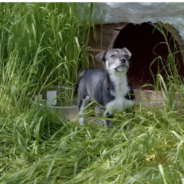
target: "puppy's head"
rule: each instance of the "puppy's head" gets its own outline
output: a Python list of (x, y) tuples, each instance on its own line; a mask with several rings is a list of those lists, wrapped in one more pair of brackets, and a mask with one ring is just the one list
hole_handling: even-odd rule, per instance
[(103, 51), (96, 55), (95, 58), (99, 61), (103, 61), (105, 65), (106, 69), (106, 70), (116, 72), (127, 72), (129, 68), (129, 59), (130, 59), (132, 54), (130, 52), (127, 48), (124, 47), (123, 49), (110, 49), (106, 51)]

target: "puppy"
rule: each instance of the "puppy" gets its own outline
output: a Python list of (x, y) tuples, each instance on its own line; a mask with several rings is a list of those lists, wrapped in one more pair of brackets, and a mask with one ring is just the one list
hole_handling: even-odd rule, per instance
[[(121, 112), (125, 110), (129, 110), (135, 103), (135, 98), (133, 90), (128, 80), (127, 76), (127, 72), (129, 68), (129, 60), (132, 54), (130, 52), (126, 47), (122, 49), (110, 49), (106, 51), (105, 50), (96, 55), (95, 57), (98, 61), (102, 61), (105, 67), (105, 71), (101, 69), (90, 69), (79, 73), (76, 87), (74, 93), (76, 96), (78, 90), (78, 107), (81, 115), (83, 114), (85, 106), (86, 106), (91, 98), (95, 99), (101, 106), (97, 106), (96, 113), (101, 117), (105, 111), (105, 116), (112, 118), (115, 111), (116, 112)], [(112, 122), (108, 120), (104, 121), (105, 129), (112, 124)], [(85, 117), (80, 117), (79, 120), (80, 125), (85, 125)]]

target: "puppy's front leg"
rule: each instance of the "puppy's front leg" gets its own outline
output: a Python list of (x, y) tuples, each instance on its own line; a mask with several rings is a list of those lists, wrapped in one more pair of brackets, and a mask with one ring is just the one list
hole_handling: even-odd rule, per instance
[[(99, 118), (102, 117), (105, 110), (106, 109), (99, 107), (101, 106), (97, 106), (95, 110), (96, 113)], [(103, 122), (99, 119), (98, 121), (98, 125), (101, 125), (102, 123)]]
[[(130, 118), (133, 118), (135, 115), (135, 108), (134, 107), (130, 107), (125, 110), (125, 111), (128, 115), (129, 113)], [(132, 129), (133, 127), (133, 126), (130, 122), (127, 126), (126, 124), (126, 130), (128, 131)]]
[[(85, 125), (85, 119), (84, 115), (83, 114), (84, 112), (84, 110), (89, 101), (90, 97), (89, 99), (89, 96), (86, 96), (85, 99), (80, 100), (80, 104), (79, 102), (80, 105), (80, 109), (79, 107), (80, 111), (79, 114), (82, 115), (83, 115), (83, 116), (84, 117), (80, 117), (79, 120), (79, 124), (81, 125)], [(82, 100), (82, 104), (81, 102)]]
[[(105, 120), (104, 123), (105, 128), (107, 129), (108, 127), (112, 125), (112, 121), (108, 120)], [(106, 115), (105, 113), (106, 118), (113, 118), (115, 116), (111, 113), (113, 112), (106, 112)]]

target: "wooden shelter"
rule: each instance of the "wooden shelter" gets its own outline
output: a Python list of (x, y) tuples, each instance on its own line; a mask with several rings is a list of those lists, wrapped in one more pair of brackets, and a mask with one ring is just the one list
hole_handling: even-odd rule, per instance
[[(137, 96), (136, 104), (140, 103), (140, 94), (144, 96), (141, 98), (145, 100), (148, 98), (156, 100), (163, 101), (162, 93), (156, 94), (152, 87), (148, 87), (142, 88), (144, 92), (139, 91), (141, 86), (148, 84), (154, 84), (150, 69), (155, 77), (157, 73), (161, 71), (162, 76), (166, 76), (164, 71), (162, 68), (167, 65), (168, 55), (168, 47), (166, 43), (166, 39), (161, 32), (154, 27), (159, 25), (166, 35), (171, 51), (173, 52), (177, 49), (180, 50), (184, 50), (184, 19), (182, 18), (182, 14), (184, 7), (184, 3), (161, 3), (151, 2), (129, 3), (120, 2), (116, 3), (110, 2), (105, 3), (95, 3), (95, 13), (96, 17), (94, 18), (95, 26), (95, 33), (91, 29), (89, 44), (89, 52), (94, 56), (101, 51), (113, 48), (120, 48), (127, 47), (133, 55), (130, 61), (130, 67), (128, 74), (129, 79), (132, 84)], [(184, 76), (183, 52), (180, 52), (174, 55), (177, 63), (178, 70), (180, 75)], [(95, 60), (90, 59), (90, 68), (104, 68), (103, 63)], [(146, 105), (153, 106), (154, 102), (149, 101)], [(162, 60), (156, 59), (158, 56), (162, 58)], [(103, 13), (103, 18), (101, 15), (101, 10)], [(155, 60), (154, 64), (151, 62)]]
[[(114, 48), (121, 48), (125, 47), (129, 49), (132, 54), (132, 57), (130, 61), (130, 68), (128, 72), (128, 76), (132, 84), (134, 89), (139, 89), (142, 85), (149, 84), (149, 83), (153, 84), (153, 78), (150, 72), (150, 68), (153, 73), (156, 77), (158, 70), (162, 70), (164, 62), (167, 64), (168, 50), (165, 39), (162, 33), (159, 32), (159, 30), (155, 29), (156, 24), (149, 23), (143, 23), (139, 25), (135, 25), (131, 23), (115, 23), (99, 25), (100, 24), (96, 25), (95, 33), (91, 32), (90, 36), (89, 45), (89, 52), (94, 56), (103, 50)], [(161, 28), (165, 32), (170, 47), (172, 51), (176, 50), (176, 45), (178, 50), (181, 50), (184, 46), (180, 44), (181, 42), (181, 38), (176, 29), (169, 25), (162, 24)], [(184, 70), (182, 53), (180, 52), (176, 54), (176, 61), (179, 61), (178, 67), (180, 75), (184, 74)], [(90, 68), (105, 68), (102, 62), (95, 60), (95, 64), (91, 59), (90, 64)], [(158, 58), (154, 64), (150, 67), (151, 62), (158, 56), (162, 57), (162, 63)], [(165, 76), (164, 70), (160, 72)]]

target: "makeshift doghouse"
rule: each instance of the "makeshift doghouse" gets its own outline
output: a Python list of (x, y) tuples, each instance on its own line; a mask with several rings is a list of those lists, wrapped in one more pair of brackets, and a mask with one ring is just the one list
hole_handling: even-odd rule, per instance
[[(144, 2), (142, 3), (95, 3), (95, 16), (94, 20), (95, 24), (95, 32), (91, 31), (89, 42), (89, 52), (94, 56), (101, 51), (112, 48), (121, 48), (125, 47), (129, 49), (132, 54), (132, 57), (130, 61), (130, 68), (128, 72), (129, 81), (131, 82), (137, 97), (136, 103), (140, 104), (140, 87), (146, 84), (154, 84), (153, 77), (150, 72), (150, 69), (155, 77), (159, 71), (167, 60), (168, 56), (168, 46), (166, 45), (164, 35), (155, 27), (159, 25), (167, 38), (169, 44), (169, 48), (174, 52), (176, 50), (184, 50), (184, 27), (184, 20), (182, 17), (182, 12), (184, 7), (184, 3), (152, 3)], [(158, 99), (162, 101), (163, 99), (161, 94), (157, 95), (152, 87), (144, 87), (144, 91), (141, 95), (143, 100), (149, 99), (153, 100)], [(179, 52), (174, 56), (178, 67), (178, 71), (181, 76), (184, 76), (183, 52)], [(104, 68), (103, 63), (96, 60), (90, 62), (90, 68)], [(157, 60), (150, 66), (151, 62), (159, 55), (162, 59), (162, 63)], [(147, 106), (158, 105), (151, 101), (147, 102)], [(164, 70), (160, 70), (163, 77), (165, 74)], [(101, 9), (103, 13), (103, 17), (101, 14)]]

